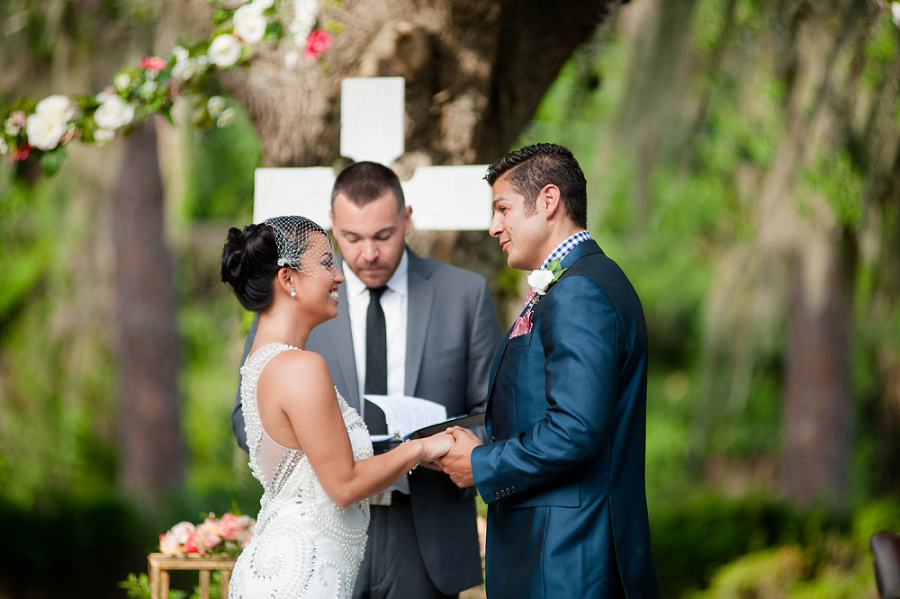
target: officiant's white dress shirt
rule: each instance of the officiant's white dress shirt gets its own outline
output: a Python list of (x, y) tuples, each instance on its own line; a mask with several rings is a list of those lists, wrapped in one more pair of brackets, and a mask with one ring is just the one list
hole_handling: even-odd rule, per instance
[[(405, 250), (397, 269), (387, 283), (387, 289), (381, 297), (381, 303), (385, 318), (387, 357), (387, 395), (405, 395), (405, 373), (408, 302), (408, 256)], [(344, 262), (344, 272), (353, 346), (359, 389), (359, 397), (363, 399), (366, 374), (366, 319), (370, 296), (366, 286)], [(409, 493), (408, 481), (403, 477), (388, 489)], [(360, 413), (364, 415), (365, 401), (360, 401)]]
[[(408, 288), (408, 257), (405, 250), (396, 271), (387, 283), (387, 289), (381, 297), (381, 303), (385, 318), (387, 357), (387, 395), (404, 395), (407, 330)], [(366, 319), (370, 296), (368, 289), (353, 271), (344, 262), (344, 270), (352, 337), (359, 389), (359, 397), (363, 397), (366, 374)]]

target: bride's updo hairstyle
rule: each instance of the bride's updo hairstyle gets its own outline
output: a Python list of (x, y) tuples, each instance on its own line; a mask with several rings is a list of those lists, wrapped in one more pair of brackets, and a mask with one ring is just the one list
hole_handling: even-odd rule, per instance
[[(300, 259), (310, 249), (328, 254), (333, 260), (333, 249), (325, 230), (311, 220), (302, 217), (290, 216), (269, 219), (260, 224), (249, 224), (242, 230), (233, 227), (229, 229), (222, 255), (221, 272), (222, 281), (230, 285), (241, 305), (249, 311), (265, 311), (274, 301), (273, 280), (281, 268), (291, 268), (312, 276), (331, 276), (322, 274), (321, 269), (303, 267)], [(321, 233), (323, 242), (313, 243), (314, 248), (309, 247), (311, 233)]]

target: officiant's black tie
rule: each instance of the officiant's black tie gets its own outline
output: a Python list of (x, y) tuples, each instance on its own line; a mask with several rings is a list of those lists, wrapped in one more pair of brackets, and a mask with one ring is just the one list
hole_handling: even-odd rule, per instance
[[(383, 286), (376, 288), (369, 288), (370, 299), (367, 311), (366, 328), (366, 371), (364, 393), (368, 394), (387, 395), (387, 357), (385, 317), (380, 300), (387, 287)], [(369, 403), (364, 411), (365, 419), (370, 434), (387, 434), (387, 427), (383, 412)]]

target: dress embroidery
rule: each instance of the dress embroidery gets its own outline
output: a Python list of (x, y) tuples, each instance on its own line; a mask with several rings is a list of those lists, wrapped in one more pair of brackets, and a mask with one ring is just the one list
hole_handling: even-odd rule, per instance
[[(299, 349), (281, 344), (271, 344), (258, 349), (242, 367), (241, 397), (251, 472), (263, 486), (264, 491), (253, 537), (236, 562), (229, 589), (229, 599), (253, 599), (260, 597), (277, 599), (294, 598), (301, 599), (350, 598), (364, 552), (369, 521), (369, 502), (365, 500), (344, 508), (337, 506), (322, 488), (304, 452), (279, 445), (266, 434), (260, 422), (256, 393), (259, 376), (266, 364), (282, 351)], [(373, 452), (367, 429), (362, 419), (338, 392), (337, 397), (356, 460), (372, 457)]]

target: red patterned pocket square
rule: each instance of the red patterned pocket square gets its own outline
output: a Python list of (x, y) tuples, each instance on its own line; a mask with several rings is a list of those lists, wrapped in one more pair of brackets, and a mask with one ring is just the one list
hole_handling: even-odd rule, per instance
[(532, 331), (533, 321), (533, 311), (530, 310), (518, 318), (509, 337), (511, 339), (530, 333)]

